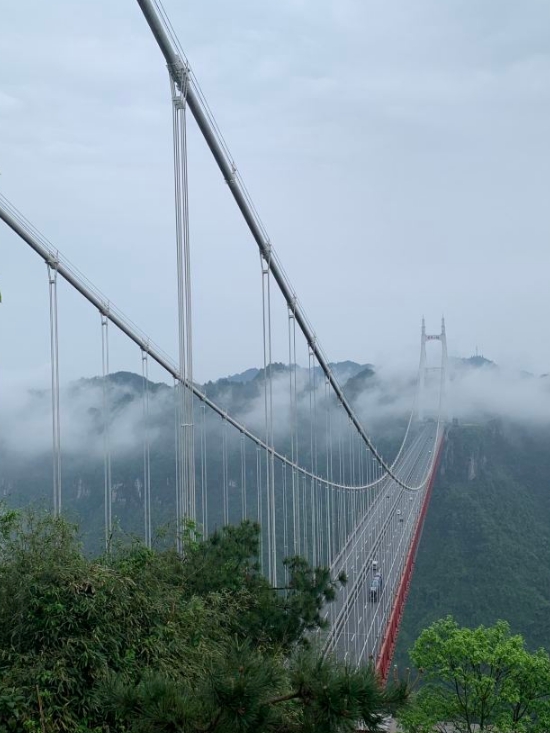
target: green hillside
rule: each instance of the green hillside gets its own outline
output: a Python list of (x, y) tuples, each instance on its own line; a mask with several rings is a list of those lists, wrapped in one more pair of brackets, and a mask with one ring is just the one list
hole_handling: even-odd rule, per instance
[(406, 651), (423, 628), (432, 621), (452, 613), (459, 623), (470, 626), (493, 623), (497, 619), (508, 619), (513, 630), (522, 633), (531, 647), (550, 646), (550, 450), (550, 435), (548, 429), (523, 427), (494, 421), (481, 425), (458, 425), (450, 428), (425, 525), (408, 602), (403, 619), (395, 661), (401, 666), (408, 664)]

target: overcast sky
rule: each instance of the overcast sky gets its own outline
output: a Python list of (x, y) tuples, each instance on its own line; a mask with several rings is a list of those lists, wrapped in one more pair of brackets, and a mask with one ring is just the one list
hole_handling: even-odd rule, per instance
[[(544, 0), (212, 0), (164, 0), (166, 8), (286, 270), (330, 359), (380, 363), (417, 362), (420, 319), (425, 314), (429, 331), (438, 331), (441, 314), (446, 315), (450, 354), (469, 355), (477, 349), (498, 362), (539, 372), (550, 371), (550, 205), (550, 4)], [(164, 63), (135, 0), (21, 0), (2, 4), (0, 34), (0, 189), (79, 269), (164, 349), (176, 357), (176, 297), (169, 88)], [(260, 267), (256, 249), (205, 146), (191, 124), (189, 161), (196, 377), (201, 381), (262, 364)], [(0, 369), (11, 378), (45, 380), (48, 372), (47, 284), (44, 264), (1, 224)], [(100, 318), (65, 288), (60, 291), (61, 374), (64, 379), (99, 373)], [(111, 368), (140, 369), (140, 355), (112, 335)], [(274, 359), (284, 359), (285, 310), (276, 302)]]

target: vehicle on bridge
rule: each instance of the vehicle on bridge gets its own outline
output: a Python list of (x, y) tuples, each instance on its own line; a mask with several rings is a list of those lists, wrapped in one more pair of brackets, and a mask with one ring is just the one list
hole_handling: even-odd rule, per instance
[(381, 573), (377, 572), (374, 576), (370, 586), (369, 597), (371, 602), (378, 602), (382, 589), (383, 582)]

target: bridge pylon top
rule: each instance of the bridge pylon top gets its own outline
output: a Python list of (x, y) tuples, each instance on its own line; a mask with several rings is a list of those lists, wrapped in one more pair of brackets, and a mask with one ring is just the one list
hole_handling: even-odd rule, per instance
[(445, 320), (442, 316), (441, 323), (441, 331), (437, 334), (427, 334), (425, 326), (425, 318), (422, 316), (421, 337), (421, 349), (419, 371), (418, 413), (421, 420), (424, 416), (425, 410), (425, 398), (426, 374), (429, 370), (426, 365), (426, 342), (439, 341), (441, 344), (441, 366), (437, 368), (441, 373), (440, 396), (439, 411), (441, 415), (443, 407), (444, 396), (446, 388), (447, 354), (446, 331)]

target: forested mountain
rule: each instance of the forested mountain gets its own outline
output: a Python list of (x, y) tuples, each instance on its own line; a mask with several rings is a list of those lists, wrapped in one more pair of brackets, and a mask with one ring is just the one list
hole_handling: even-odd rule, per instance
[[(398, 661), (407, 665), (405, 650), (429, 622), (451, 612), (461, 624), (491, 623), (498, 618), (508, 619), (513, 629), (523, 633), (530, 647), (550, 644), (550, 426), (539, 418), (544, 409), (538, 396), (545, 396), (549, 381), (524, 374), (517, 376), (512, 389), (495, 389), (499, 367), (481, 357), (454, 361), (453, 384), (477, 385), (451, 402), (452, 413), (459, 416), (449, 427), (444, 453), (426, 522), (400, 638)], [(62, 398), (63, 496), (65, 511), (80, 522), (85, 542), (93, 551), (101, 548), (104, 491), (102, 379), (78, 381), (66, 389)], [(48, 502), (51, 495), (51, 459), (50, 394), (34, 391), (27, 394), (0, 430), (0, 492), (10, 503)], [(113, 512), (123, 530), (142, 534), (143, 521), (143, 379), (136, 374), (120, 373), (110, 376)], [(398, 389), (370, 365), (345, 362), (332, 366), (350, 398), (368, 421), (377, 410), (378, 422), (367, 424), (384, 452), (395, 449), (402, 434), (414, 380), (404, 376)], [(154, 526), (166, 525), (175, 515), (174, 392), (168, 385), (149, 383), (150, 413), (152, 512)], [(263, 370), (251, 369), (241, 374), (207, 383), (202, 389), (213, 399), (252, 426), (263, 405)], [(309, 403), (310, 376), (322, 386), (320, 377), (300, 368), (299, 393)], [(215, 488), (221, 474), (221, 456), (208, 458), (209, 487)], [(272, 371), (287, 390), (289, 367), (273, 364)], [(391, 394), (405, 391), (408, 398), (398, 401)], [(238, 521), (238, 512), (232, 513), (230, 521)]]
[[(153, 528), (173, 523), (176, 511), (175, 412), (177, 398), (174, 388), (162, 383), (145, 382), (142, 376), (127, 372), (116, 372), (107, 377), (108, 435), (105, 426), (102, 378), (82, 379), (65, 387), (61, 394), (62, 491), (64, 511), (79, 523), (87, 546), (93, 551), (100, 549), (104, 516), (104, 476), (105, 438), (109, 447), (114, 520), (121, 530), (139, 535), (143, 533), (144, 441), (146, 434), (151, 446), (151, 508)], [(25, 506), (30, 502), (49, 504), (52, 493), (51, 445), (51, 394), (47, 391), (30, 390), (17, 398), (0, 431), (0, 494), (12, 504)], [(258, 435), (265, 436), (263, 369), (250, 369), (243, 373), (203, 384), (200, 388), (208, 397)], [(207, 447), (205, 472), (210, 500), (209, 515), (214, 527), (224, 521), (221, 513), (223, 469), (222, 422), (219, 416), (207, 411), (203, 414), (200, 401), (195, 400), (195, 421), (197, 477), (199, 481), (201, 457), (201, 431), (203, 427)], [(301, 438), (300, 453), (302, 460), (309, 461), (311, 428), (309, 423), (310, 393), (324, 395), (325, 385), (317, 368), (310, 370), (298, 367), (296, 371), (296, 395)], [(278, 450), (290, 455), (289, 436), (285, 427), (289, 413), (288, 391), (289, 367), (275, 362), (270, 368), (275, 392), (274, 402), (275, 436)], [(348, 380), (375, 376), (370, 366), (347, 361), (330, 365), (345, 389)], [(227, 431), (228, 450), (227, 477), (230, 485), (240, 483), (241, 469), (237, 431)], [(255, 457), (251, 463), (247, 491), (255, 497)], [(240, 507), (235, 506), (229, 514), (230, 521), (240, 521)], [(144, 413), (144, 387), (147, 391), (148, 417)], [(325, 431), (324, 413), (318, 431)]]
[(407, 664), (406, 651), (423, 628), (429, 623), (448, 614), (454, 615), (458, 622), (467, 625), (490, 624), (499, 619), (509, 620), (513, 631), (523, 634), (531, 648), (550, 645), (550, 430), (542, 426), (533, 427), (495, 420), (479, 424), (458, 424), (449, 428), (442, 461), (428, 512), (400, 635), (397, 659), (401, 666)]

